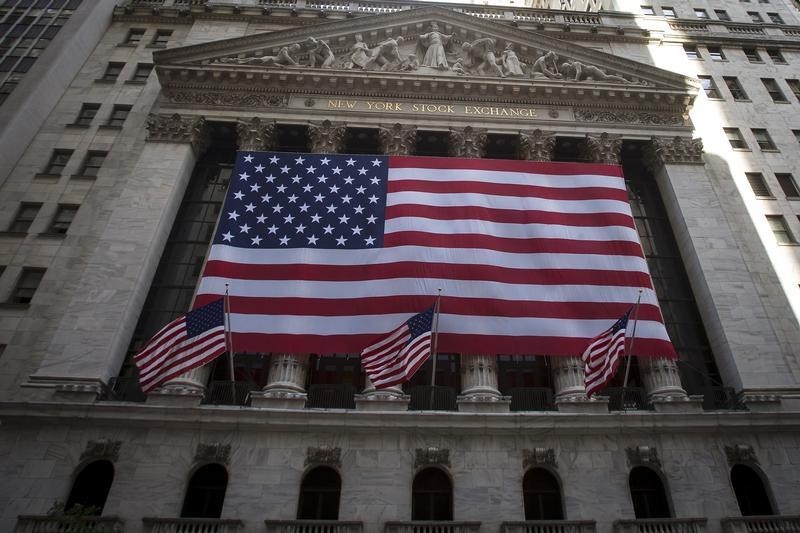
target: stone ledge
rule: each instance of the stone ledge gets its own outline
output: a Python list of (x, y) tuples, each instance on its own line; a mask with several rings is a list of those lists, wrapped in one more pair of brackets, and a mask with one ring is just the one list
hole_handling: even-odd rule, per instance
[(470, 395), (458, 396), (457, 400), (458, 410), (461, 412), (484, 413), (505, 413), (510, 412), (511, 396), (501, 396), (485, 394)]
[(589, 399), (585, 397), (581, 398), (556, 399), (556, 407), (557, 411), (566, 413), (593, 414), (609, 414), (608, 404), (609, 402), (607, 398), (601, 398)]
[(703, 397), (689, 397), (683, 395), (679, 396), (670, 396), (654, 398), (651, 401), (656, 412), (659, 413), (699, 413), (703, 412)]
[(358, 394), (354, 396), (356, 406), (356, 410), (363, 411), (407, 411), (410, 400), (410, 396), (405, 394), (399, 394), (383, 391), (378, 391), (364, 394)]
[(283, 409), (304, 410), (308, 394), (299, 392), (282, 390), (256, 390), (249, 393), (250, 406), (257, 408)]
[(147, 394), (146, 404), (160, 406), (191, 407), (199, 407), (203, 398), (205, 390), (194, 387), (186, 386), (170, 386), (168, 387), (160, 388)]

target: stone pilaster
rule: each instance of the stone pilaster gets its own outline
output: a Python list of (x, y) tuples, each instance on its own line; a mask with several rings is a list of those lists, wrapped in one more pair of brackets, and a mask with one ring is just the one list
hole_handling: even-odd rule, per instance
[(400, 386), (394, 386), (381, 389), (377, 389), (370, 380), (366, 375), (366, 385), (363, 393), (355, 396), (356, 410), (373, 411), (403, 411), (408, 410), (410, 396), (406, 395)]
[(194, 152), (197, 157), (203, 154), (208, 147), (210, 140), (209, 133), (206, 127), (204, 117), (194, 116), (182, 116), (176, 113), (171, 115), (153, 113), (149, 115), (146, 125), (148, 142), (187, 143), (191, 145)]
[(510, 398), (501, 396), (498, 387), (497, 362), (496, 356), (490, 355), (462, 355), (461, 360), (461, 379), (462, 389), (461, 394), (458, 398), (459, 411), (484, 412), (508, 412), (510, 407)]
[(410, 155), (414, 153), (417, 134), (417, 130), (416, 126), (397, 123), (390, 127), (380, 127), (378, 131), (382, 152), (388, 155)]
[(341, 152), (344, 146), (346, 127), (345, 123), (337, 122), (332, 122), (328, 119), (320, 122), (310, 122), (308, 128), (311, 141), (311, 152), (318, 153), (337, 153)]
[(532, 161), (552, 161), (556, 140), (555, 133), (543, 131), (539, 129), (534, 130), (520, 131), (519, 136), (519, 143), (520, 159)]
[(288, 408), (299, 409), (304, 407), (307, 396), (305, 386), (308, 367), (308, 356), (295, 354), (272, 354), (271, 365), (267, 384), (263, 390), (250, 393), (252, 407)]
[(587, 398), (584, 383), (584, 364), (580, 356), (571, 356), (567, 357), (551, 357), (556, 406), (559, 411), (578, 412), (590, 411), (607, 412), (607, 400)]
[(239, 119), (237, 123), (238, 149), (244, 151), (259, 151), (268, 150), (274, 145), (275, 122), (265, 121), (257, 117), (248, 120), (244, 119)]
[(652, 137), (650, 142), (645, 151), (645, 162), (649, 169), (655, 174), (662, 166), (670, 164), (681, 164), (704, 165), (702, 139), (692, 139), (688, 137), (677, 137)]
[(449, 132), (449, 152), (451, 157), (480, 158), (485, 155), (485, 148), (487, 137), (487, 130), (484, 128), (474, 128), (470, 126), (462, 128), (451, 128)]
[(622, 141), (621, 136), (608, 134), (604, 132), (599, 135), (591, 135), (587, 134), (581, 145), (581, 157), (587, 160), (598, 163), (615, 164), (619, 164), (620, 160)]

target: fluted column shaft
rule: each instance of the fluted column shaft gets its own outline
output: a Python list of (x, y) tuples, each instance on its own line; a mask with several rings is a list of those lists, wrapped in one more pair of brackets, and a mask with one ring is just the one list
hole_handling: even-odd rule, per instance
[(464, 396), (494, 396), (499, 397), (497, 367), (496, 356), (490, 355), (461, 355), (461, 383), (462, 389), (461, 394)]
[(270, 370), (267, 384), (264, 388), (265, 391), (284, 392), (293, 392), (304, 393), (308, 367), (308, 355), (303, 355), (283, 353), (272, 355), (270, 366)]
[(571, 356), (567, 357), (551, 357), (554, 385), (556, 397), (556, 401), (572, 401), (586, 398), (586, 394), (584, 382), (584, 364), (582, 360), (579, 356)]
[(644, 386), (650, 399), (675, 400), (683, 400), (688, 397), (686, 392), (682, 385), (679, 370), (675, 360), (659, 358), (640, 358), (639, 362), (640, 374), (642, 378)]

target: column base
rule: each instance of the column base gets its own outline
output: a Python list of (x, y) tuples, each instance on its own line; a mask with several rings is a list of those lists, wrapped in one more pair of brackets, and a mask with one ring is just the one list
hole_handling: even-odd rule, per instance
[(555, 402), (557, 411), (561, 412), (570, 413), (597, 414), (608, 414), (608, 398), (602, 398), (588, 399), (585, 395), (581, 397), (573, 396), (571, 397), (557, 398)]
[(201, 403), (206, 389), (193, 386), (173, 385), (169, 385), (150, 392), (147, 396), (146, 403), (150, 405), (176, 407), (198, 407)]
[(355, 395), (355, 400), (356, 410), (363, 411), (407, 411), (411, 396), (401, 393), (377, 390)]
[(771, 412), (782, 411), (783, 408), (780, 395), (770, 393), (748, 392), (741, 392), (740, 397), (742, 402), (749, 411), (754, 412)]
[(307, 398), (307, 394), (301, 392), (282, 390), (258, 390), (249, 392), (250, 406), (258, 408), (283, 409), (299, 410), (305, 408)]
[(655, 396), (650, 399), (655, 411), (661, 413), (701, 413), (703, 410), (703, 396), (694, 396), (690, 397), (684, 394), (682, 395), (671, 395)]
[(92, 382), (93, 383), (66, 383), (56, 384), (52, 399), (57, 402), (90, 404), (96, 401), (102, 390), (101, 384)]
[(511, 396), (502, 396), (494, 394), (470, 394), (466, 395), (461, 395), (457, 397), (458, 412), (489, 413), (505, 413), (510, 412)]

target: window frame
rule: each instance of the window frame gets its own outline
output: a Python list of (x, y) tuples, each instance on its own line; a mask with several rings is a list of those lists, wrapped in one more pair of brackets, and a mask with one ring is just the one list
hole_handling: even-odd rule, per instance
[(731, 18), (727, 11), (723, 9), (714, 9), (715, 16), (716, 16), (718, 20), (726, 22), (730, 22)]
[(766, 179), (761, 172), (746, 172), (745, 175), (752, 191), (756, 198), (775, 198), (767, 183)]
[(784, 25), (785, 23), (783, 19), (779, 13), (773, 12), (767, 12), (766, 14), (767, 16), (773, 24)]
[[(773, 215), (765, 215), (769, 226), (776, 240), (776, 243), (780, 245), (796, 245), (797, 241), (790, 229), (784, 216), (772, 214)], [(785, 241), (780, 237), (785, 235)]]
[(763, 18), (759, 12), (751, 11), (747, 11), (747, 14), (750, 18), (752, 23), (762, 23), (764, 22)]
[(122, 44), (129, 46), (138, 46), (142, 41), (146, 33), (146, 28), (130, 28), (128, 31)]
[(742, 47), (743, 52), (750, 63), (762, 63), (764, 62), (760, 55), (759, 50), (755, 47)]
[[(150, 42), (149, 47), (160, 48), (166, 48), (168, 43), (173, 35), (175, 30), (169, 29), (156, 29), (155, 33), (153, 37)], [(166, 39), (162, 39), (163, 36)]]
[(733, 76), (723, 76), (723, 80), (726, 86), (734, 101), (740, 101), (738, 102), (747, 101), (751, 101), (747, 93), (739, 81), (737, 77)]
[(83, 103), (78, 114), (70, 125), (72, 126), (85, 127), (89, 127), (97, 116), (98, 113), (101, 107), (101, 103)]
[(119, 78), (125, 66), (126, 62), (109, 62), (102, 76), (98, 81), (110, 83), (116, 82)]
[(773, 103), (789, 103), (789, 100), (781, 89), (776, 79), (772, 78), (760, 78), (763, 85), (765, 89), (768, 93), (772, 99)]
[[(89, 150), (86, 154), (81, 164), (80, 170), (76, 177), (96, 178), (103, 166), (108, 155), (108, 151), (98, 150)], [(101, 157), (99, 164), (96, 164), (94, 159), (99, 157)]]
[[(729, 143), (734, 150), (745, 150), (749, 151), (750, 149), (745, 140), (739, 128), (731, 127), (724, 127), (723, 130), (727, 138)], [(737, 138), (732, 138), (733, 135)]]
[[(23, 267), (16, 281), (14, 288), (9, 297), (8, 303), (18, 305), (29, 305), (39, 288), (47, 269), (35, 267)], [(30, 283), (29, 277), (35, 278), (35, 283)], [(28, 290), (31, 294), (26, 294)]]
[(710, 16), (705, 8), (693, 8), (693, 12), (695, 17), (702, 20), (710, 20)]
[[(80, 207), (80, 204), (58, 204), (56, 211), (54, 214), (48, 227), (47, 233), (54, 235), (65, 235), (71, 226)], [(70, 213), (70, 216), (65, 220), (61, 219), (65, 213)]]
[(663, 6), (661, 7), (662, 15), (663, 17), (668, 18), (678, 18), (675, 10), (674, 7), (667, 6)]
[(712, 76), (698, 75), (698, 79), (700, 80), (702, 88), (706, 95), (707, 99), (718, 100), (724, 100), (715, 81)]
[[(154, 67), (153, 63), (137, 63), (131, 76), (127, 81), (127, 83), (136, 84), (146, 84), (146, 83), (153, 71)], [(147, 69), (147, 75), (142, 75), (142, 73), (145, 68)]]
[(800, 103), (800, 79), (785, 79), (787, 85), (798, 101)]
[(766, 51), (768, 55), (774, 64), (784, 65), (789, 63), (784, 56), (779, 48), (767, 48)]
[(687, 59), (691, 60), (695, 60), (702, 61), (703, 59), (699, 51), (699, 48), (695, 45), (684, 43), (683, 48)]
[(777, 147), (766, 128), (751, 128), (751, 132), (757, 143), (761, 151), (774, 152), (779, 151)]
[(718, 62), (722, 62), (727, 61), (726, 56), (721, 46), (707, 46), (707, 50), (712, 61)]
[(38, 202), (21, 202), (13, 219), (9, 225), (7, 232), (12, 233), (27, 233), (37, 217), (43, 204)]
[[(111, 128), (122, 128), (132, 109), (132, 106), (127, 104), (115, 104), (112, 108), (111, 112), (104, 126)], [(124, 112), (121, 117), (116, 116), (122, 112)]]
[(792, 173), (782, 173), (776, 172), (775, 176), (786, 199), (793, 200), (800, 200), (800, 191)]
[[(64, 170), (68, 164), (75, 150), (70, 149), (54, 149), (48, 162), (44, 168), (42, 174), (46, 175), (61, 176)], [(65, 157), (63, 164), (56, 161), (61, 157)], [(55, 168), (59, 170), (58, 172), (54, 172)]]

